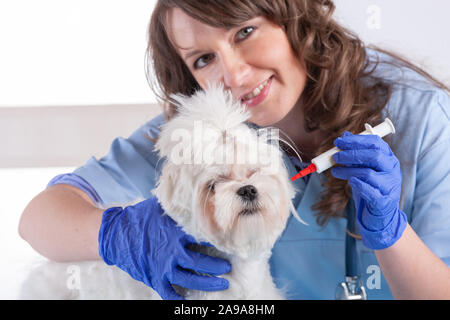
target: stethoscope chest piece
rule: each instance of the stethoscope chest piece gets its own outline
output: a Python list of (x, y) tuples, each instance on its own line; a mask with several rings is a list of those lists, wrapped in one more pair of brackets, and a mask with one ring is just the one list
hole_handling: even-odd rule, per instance
[(336, 289), (335, 294), (335, 300), (367, 300), (366, 292), (364, 286), (362, 286), (361, 282), (358, 277), (346, 277), (346, 281), (339, 283)]
[(335, 300), (367, 300), (366, 290), (362, 284), (359, 271), (358, 254), (356, 246), (355, 231), (355, 220), (356, 220), (353, 201), (349, 201), (349, 210), (347, 216), (347, 232), (345, 240), (345, 270), (346, 274), (345, 278), (345, 282), (339, 282), (335, 291)]

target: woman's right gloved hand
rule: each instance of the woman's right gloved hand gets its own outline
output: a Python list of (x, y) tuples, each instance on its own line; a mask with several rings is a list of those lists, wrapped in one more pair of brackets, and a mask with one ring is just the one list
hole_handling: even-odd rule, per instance
[[(174, 284), (189, 289), (209, 291), (223, 290), (228, 288), (228, 280), (214, 276), (227, 273), (231, 270), (231, 266), (227, 261), (189, 250), (186, 246), (196, 242), (194, 238), (184, 232), (163, 210), (155, 196), (133, 206), (108, 208), (103, 214), (99, 234), (99, 253), (102, 259), (109, 265), (115, 265), (129, 274), (135, 279), (143, 282), (158, 292), (163, 299), (183, 299), (170, 285)], [(213, 276), (203, 276), (195, 274), (191, 270), (197, 272)]]

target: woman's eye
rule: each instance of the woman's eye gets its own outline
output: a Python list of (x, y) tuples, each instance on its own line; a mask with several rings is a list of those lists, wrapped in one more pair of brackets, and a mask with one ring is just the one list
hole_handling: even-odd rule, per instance
[[(196, 69), (200, 69), (204, 67), (205, 66), (199, 66), (198, 63), (199, 62), (205, 57), (209, 57), (212, 55), (210, 54), (206, 55), (205, 55), (201, 57), (197, 60), (196, 61), (194, 64), (194, 68)], [(207, 61), (208, 63), (208, 58)]]
[(237, 33), (239, 35), (240, 34), (244, 35), (244, 39), (245, 38), (250, 34), (251, 34), (252, 31), (249, 32), (248, 30), (250, 29), (254, 29), (254, 27), (249, 26), (247, 27), (246, 27), (242, 29)]
[[(202, 56), (194, 62), (194, 69), (200, 69), (206, 66), (209, 61), (207, 61), (212, 59), (211, 57), (212, 55), (211, 54), (207, 54)], [(241, 38), (237, 41), (240, 41), (248, 37), (248, 35), (252, 33), (255, 28), (256, 27), (248, 26), (246, 27), (245, 27), (239, 31), (238, 31), (237, 35), (243, 35), (243, 38)], [(206, 59), (206, 64), (204, 65), (199, 65), (198, 63), (205, 57), (210, 58), (210, 59)], [(250, 28), (253, 31), (249, 31)]]

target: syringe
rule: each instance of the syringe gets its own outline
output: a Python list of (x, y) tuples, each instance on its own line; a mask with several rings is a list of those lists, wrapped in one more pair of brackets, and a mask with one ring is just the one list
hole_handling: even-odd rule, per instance
[[(335, 165), (335, 163), (331, 156), (341, 151), (341, 150), (336, 147), (331, 149), (312, 159), (310, 165), (291, 178), (292, 182), (298, 179), (314, 172), (320, 173), (326, 170)], [(382, 138), (387, 135), (391, 133), (395, 133), (395, 128), (393, 124), (390, 119), (386, 118), (384, 122), (374, 127), (373, 127), (366, 123), (365, 126), (366, 130), (360, 133), (360, 135), (368, 135), (368, 134), (380, 136)]]

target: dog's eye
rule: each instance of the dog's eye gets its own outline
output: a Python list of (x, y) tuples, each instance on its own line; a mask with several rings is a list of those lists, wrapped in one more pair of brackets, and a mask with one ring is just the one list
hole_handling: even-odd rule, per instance
[(248, 175), (248, 177), (252, 177), (251, 176), (259, 171), (259, 169), (253, 169), (252, 171), (251, 169)]
[(214, 191), (216, 183), (220, 182), (224, 182), (227, 181), (227, 176), (225, 175), (220, 175), (213, 180), (212, 180), (207, 184), (207, 188), (212, 191)]
[(216, 181), (210, 181), (208, 184), (208, 188), (210, 191), (214, 191), (215, 189), (215, 187)]

